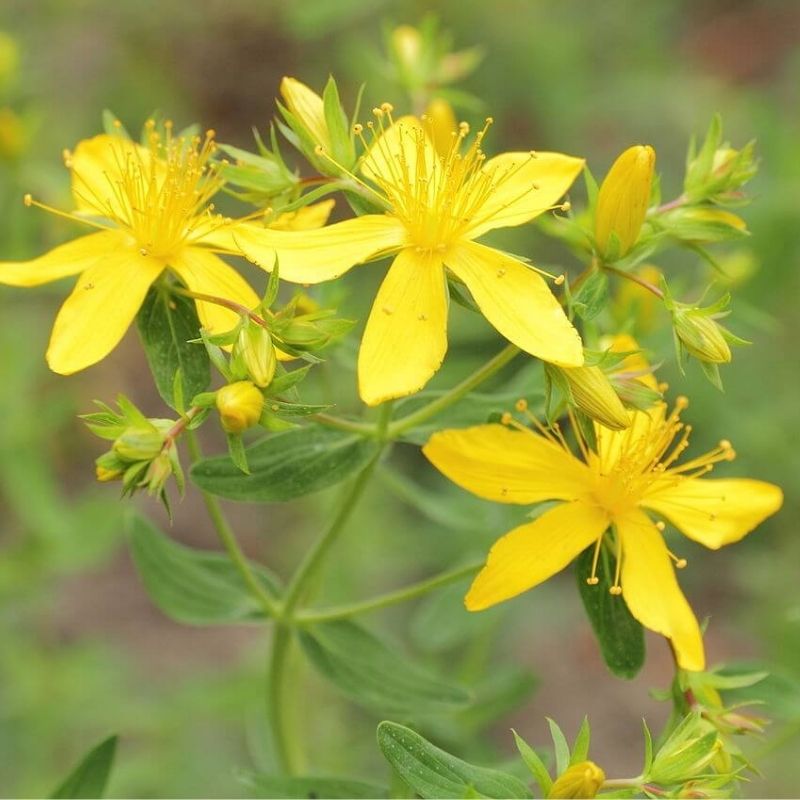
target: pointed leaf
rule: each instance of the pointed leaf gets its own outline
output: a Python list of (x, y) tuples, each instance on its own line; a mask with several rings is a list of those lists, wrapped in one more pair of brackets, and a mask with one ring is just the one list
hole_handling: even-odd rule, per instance
[[(254, 622), (265, 619), (263, 608), (252, 596), (241, 576), (225, 554), (212, 551), (195, 549), (178, 543), (163, 534), (146, 519), (138, 515), (129, 517), (128, 528), (131, 553), (139, 574), (152, 601), (167, 616), (179, 622), (196, 625)], [(263, 567), (250, 566), (272, 596), (279, 594), (279, 586), (276, 578)]]
[(301, 632), (300, 641), (308, 657), (321, 673), (356, 702), (384, 712), (417, 710), (424, 712), (441, 712), (465, 705), (470, 699), (469, 693), (461, 687), (447, 683), (411, 661), (403, 654), (392, 649), (356, 623), (346, 620), (315, 625)]
[(603, 550), (604, 560), (597, 571), (598, 585), (587, 585), (586, 580), (591, 573), (594, 545), (584, 551), (576, 561), (576, 574), (580, 593), (591, 624), (599, 643), (604, 660), (611, 672), (620, 677), (629, 679), (635, 677), (643, 666), (645, 657), (644, 633), (641, 624), (634, 619), (622, 598), (610, 594), (610, 576), (614, 576), (615, 560)]
[(68, 798), (81, 798), (92, 800), (103, 797), (114, 759), (118, 737), (112, 736), (103, 741), (91, 750), (57, 789), (49, 796), (54, 800), (62, 800)]
[(513, 728), (512, 730), (518, 750), (523, 760), (533, 775), (542, 791), (543, 796), (548, 796), (552, 783), (552, 779), (544, 763), (535, 751)]
[(385, 721), (378, 726), (377, 734), (378, 744), (384, 756), (404, 781), (422, 798), (458, 798), (479, 796), (489, 798), (530, 798), (531, 794), (525, 784), (516, 777), (499, 771), (472, 765), (440, 749), (410, 729), (396, 723)]
[(191, 398), (206, 389), (210, 381), (210, 368), (208, 355), (202, 345), (189, 343), (198, 337), (200, 326), (194, 302), (189, 298), (173, 294), (158, 285), (150, 289), (137, 316), (137, 323), (140, 336), (151, 371), (162, 399), (172, 408), (177, 407), (174, 391), (175, 376), (179, 369), (183, 398)]
[(375, 455), (378, 449), (376, 442), (351, 433), (314, 426), (306, 426), (276, 433), (247, 448), (246, 453), (250, 474), (245, 476), (229, 456), (222, 456), (202, 460), (193, 465), (190, 474), (193, 482), (205, 491), (234, 500), (248, 502), (278, 502), (293, 499), (335, 485), (363, 469)]

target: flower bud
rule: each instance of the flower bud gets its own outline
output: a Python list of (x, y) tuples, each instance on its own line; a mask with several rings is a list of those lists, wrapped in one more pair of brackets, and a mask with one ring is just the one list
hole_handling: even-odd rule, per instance
[(173, 466), (172, 459), (169, 453), (162, 452), (150, 462), (142, 482), (146, 486), (151, 494), (158, 494), (163, 491), (169, 478), (173, 472)]
[(128, 465), (112, 452), (107, 452), (96, 459), (95, 464), (96, 479), (100, 482), (109, 482), (121, 479), (125, 470)]
[(258, 423), (261, 416), (264, 403), (264, 397), (260, 390), (250, 381), (239, 381), (221, 388), (216, 394), (216, 404), (221, 420), (222, 427), (227, 433), (238, 434)]
[(401, 68), (412, 72), (418, 68), (423, 45), (422, 36), (416, 28), (408, 25), (400, 25), (391, 32), (390, 42), (395, 56)]
[(152, 425), (151, 427), (131, 427), (125, 430), (119, 438), (113, 443), (113, 452), (121, 459), (128, 461), (146, 461), (152, 459), (161, 451), (164, 441), (164, 436)]
[(724, 336), (720, 327), (711, 316), (697, 309), (685, 309), (677, 308), (673, 313), (673, 323), (677, 337), (689, 353), (702, 361), (712, 363), (729, 363), (732, 358), (730, 347)]
[(459, 126), (451, 105), (445, 99), (435, 98), (429, 104), (425, 114), (428, 124), (428, 131), (436, 151), (442, 158), (446, 158), (453, 145), (453, 136)]
[(584, 761), (573, 765), (560, 775), (552, 785), (547, 798), (594, 798), (605, 780), (605, 772), (592, 761)]
[[(623, 257), (637, 241), (649, 204), (655, 161), (655, 152), (652, 147), (638, 145), (629, 148), (620, 155), (610, 169), (600, 188), (597, 203), (595, 222), (595, 234), (597, 246), (601, 254), (613, 257)], [(614, 252), (610, 252), (611, 234), (616, 236), (619, 248)]]
[(567, 380), (575, 405), (590, 418), (612, 430), (621, 430), (630, 426), (629, 415), (608, 379), (599, 366), (584, 366), (573, 368), (560, 368), (560, 372)]
[(305, 84), (291, 77), (284, 77), (281, 82), (280, 91), (288, 110), (313, 142), (329, 151), (331, 147), (330, 138), (326, 121), (322, 97), (316, 93)]
[(233, 352), (233, 358), (240, 362), (247, 375), (257, 387), (266, 388), (271, 382), (275, 374), (277, 361), (276, 354), (269, 331), (260, 325), (247, 323), (240, 330)]

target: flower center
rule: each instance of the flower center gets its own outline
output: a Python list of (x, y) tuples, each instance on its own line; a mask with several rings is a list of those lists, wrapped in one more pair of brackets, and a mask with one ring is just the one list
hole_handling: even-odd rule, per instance
[(208, 131), (204, 137), (173, 137), (171, 122), (164, 123), (164, 134), (157, 132), (154, 120), (149, 120), (145, 127), (145, 146), (139, 146), (119, 136), (111, 147), (109, 168), (103, 172), (104, 181), (91, 180), (74, 165), (71, 154), (66, 154), (66, 164), (73, 169), (76, 197), (122, 229), (127, 231), (142, 254), (162, 258), (169, 257), (193, 239), (201, 237), (223, 222), (222, 218), (213, 214), (214, 206), (208, 202), (221, 187), (223, 182), (210, 160), (216, 148), (213, 131)]

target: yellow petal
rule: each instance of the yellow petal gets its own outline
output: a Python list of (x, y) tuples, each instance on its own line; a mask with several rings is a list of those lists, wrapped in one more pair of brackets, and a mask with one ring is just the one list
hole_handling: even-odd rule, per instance
[(326, 224), (335, 204), (335, 200), (331, 199), (303, 207), (295, 211), (281, 214), (267, 225), (270, 229), (277, 230), (294, 231), (320, 228)]
[(286, 104), (287, 109), (294, 115), (316, 140), (318, 144), (330, 149), (330, 142), (324, 110), (324, 104), (321, 96), (317, 94), (302, 82), (287, 76), (282, 79), (280, 87), (281, 94)]
[(582, 366), (583, 352), (580, 336), (567, 318), (558, 302), (540, 275), (520, 262), (496, 250), (474, 242), (465, 242), (452, 247), (445, 255), (445, 263), (468, 287), (475, 301), (486, 318), (501, 334), (523, 350), (544, 360), (566, 367)]
[(164, 264), (160, 260), (140, 255), (136, 249), (122, 247), (106, 255), (82, 273), (73, 291), (62, 306), (55, 321), (47, 354), (47, 361), (52, 370), (61, 374), (70, 374), (90, 366), (105, 357), (120, 341), (139, 309), (150, 286), (163, 270)]
[(430, 122), (430, 134), (437, 154), (443, 159), (447, 158), (453, 146), (453, 134), (458, 132), (458, 123), (453, 109), (449, 102), (441, 98), (433, 98), (426, 109), (425, 115)]
[(446, 335), (448, 300), (443, 267), (436, 256), (421, 256), (411, 249), (404, 249), (396, 257), (379, 290), (366, 325), (358, 357), (359, 394), (366, 404), (375, 405), (389, 399), (406, 396), (420, 390), (440, 367), (447, 349)]
[[(240, 274), (217, 256), (199, 248), (185, 248), (179, 255), (171, 259), (170, 266), (191, 291), (211, 295), (232, 301), (252, 310), (259, 304), (260, 298)], [(231, 330), (239, 321), (240, 315), (236, 312), (217, 304), (209, 302), (197, 301), (198, 316), (203, 327), (214, 333), (221, 333)]]
[(666, 517), (687, 536), (713, 549), (738, 541), (767, 518), (779, 510), (783, 501), (783, 494), (779, 487), (769, 483), (747, 479), (708, 479), (690, 478), (676, 479), (665, 476), (653, 486), (642, 504)]
[(313, 284), (337, 278), (356, 265), (399, 249), (405, 238), (405, 228), (396, 218), (386, 215), (367, 215), (318, 229), (298, 232), (274, 230), (249, 224), (239, 224), (203, 238), (202, 244), (223, 244), (226, 237), (234, 250), (239, 249), (249, 261), (268, 271), (272, 270), (277, 253), (281, 278), (294, 283)]
[(388, 126), (376, 140), (364, 157), (361, 163), (361, 171), (363, 175), (379, 184), (387, 183), (395, 185), (403, 185), (404, 176), (409, 176), (412, 181), (417, 174), (430, 175), (438, 161), (433, 144), (419, 120), (412, 116), (405, 116)]
[(607, 516), (597, 507), (579, 501), (560, 505), (546, 512), (535, 521), (519, 526), (498, 540), (490, 550), (486, 565), (476, 578), (465, 599), (466, 608), (471, 611), (482, 610), (519, 594), (542, 582), (564, 568), (579, 554), (602, 535), (609, 523)]
[(0, 283), (15, 286), (32, 287), (82, 272), (100, 259), (118, 251), (122, 241), (121, 236), (116, 232), (102, 232), (84, 236), (54, 248), (42, 256), (28, 261), (16, 262), (0, 262)]
[(67, 162), (72, 172), (72, 191), (77, 210), (101, 216), (126, 219), (131, 216), (129, 206), (122, 205), (117, 187), (126, 171), (141, 172), (149, 176), (155, 166), (153, 177), (160, 182), (165, 174), (164, 165), (157, 161), (153, 164), (149, 150), (121, 136), (111, 136), (103, 134), (80, 142), (70, 155)]
[(585, 465), (561, 447), (537, 434), (512, 430), (500, 424), (486, 424), (458, 430), (446, 430), (435, 433), (423, 448), (423, 453), (439, 471), (459, 486), (482, 498), (505, 503), (530, 504), (550, 499), (572, 500), (581, 496), (590, 489), (590, 473)]
[(519, 225), (528, 222), (551, 208), (562, 198), (584, 166), (585, 160), (558, 153), (546, 152), (535, 153), (535, 157), (528, 152), (508, 152), (487, 160), (482, 172), (493, 174), (493, 187), (489, 196), (476, 215), (468, 235), (473, 239), (492, 229)]
[(632, 614), (642, 625), (670, 639), (680, 668), (690, 670), (704, 670), (705, 660), (702, 637), (697, 620), (677, 582), (674, 570), (661, 534), (652, 521), (641, 511), (634, 510), (614, 520), (622, 540), (622, 564), (621, 577), (622, 595)]

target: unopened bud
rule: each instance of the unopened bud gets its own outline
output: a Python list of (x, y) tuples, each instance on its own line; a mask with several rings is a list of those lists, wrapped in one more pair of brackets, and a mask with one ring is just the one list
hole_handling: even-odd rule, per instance
[(287, 108), (313, 141), (328, 151), (331, 147), (330, 138), (325, 117), (323, 99), (305, 84), (291, 77), (284, 77), (281, 82), (280, 91)]
[(598, 765), (591, 761), (583, 761), (571, 766), (554, 781), (548, 794), (547, 798), (594, 798), (605, 780), (605, 773)]
[(561, 372), (568, 382), (574, 403), (582, 411), (593, 420), (613, 430), (622, 430), (630, 426), (630, 417), (608, 378), (599, 366), (584, 366), (573, 368), (560, 368)]
[(619, 245), (615, 257), (624, 256), (637, 241), (649, 204), (655, 161), (655, 152), (652, 147), (638, 145), (629, 148), (620, 155), (610, 169), (600, 188), (597, 203), (595, 223), (595, 235), (598, 249), (604, 255), (610, 255), (609, 249), (612, 233), (616, 238)]
[(127, 466), (113, 451), (105, 453), (96, 459), (95, 466), (96, 479), (100, 482), (109, 482), (122, 479), (124, 473)]
[(258, 423), (263, 409), (264, 399), (262, 392), (250, 381), (239, 381), (221, 388), (216, 394), (216, 404), (220, 417), (223, 429), (229, 433), (238, 434)]
[(442, 158), (446, 158), (453, 146), (453, 135), (457, 129), (458, 123), (451, 105), (445, 99), (435, 98), (429, 104), (425, 114), (428, 121), (428, 130), (436, 151)]
[(712, 363), (727, 363), (731, 361), (732, 357), (730, 348), (719, 326), (711, 316), (695, 309), (676, 309), (673, 314), (673, 323), (676, 334), (687, 351), (701, 361)]
[(265, 389), (271, 382), (276, 370), (277, 358), (270, 334), (263, 326), (249, 323), (242, 327), (233, 350), (233, 358), (238, 360), (244, 370), (255, 385)]
[(119, 458), (129, 461), (146, 461), (152, 459), (161, 451), (164, 441), (163, 435), (154, 427), (130, 427), (113, 443), (113, 451)]
[(173, 465), (169, 452), (162, 452), (153, 459), (149, 465), (143, 482), (152, 494), (158, 494), (163, 490), (169, 478), (173, 472)]
[(422, 50), (422, 38), (420, 32), (414, 27), (407, 25), (401, 25), (394, 29), (391, 34), (391, 45), (398, 61), (404, 69), (414, 71), (419, 65), (419, 61)]

